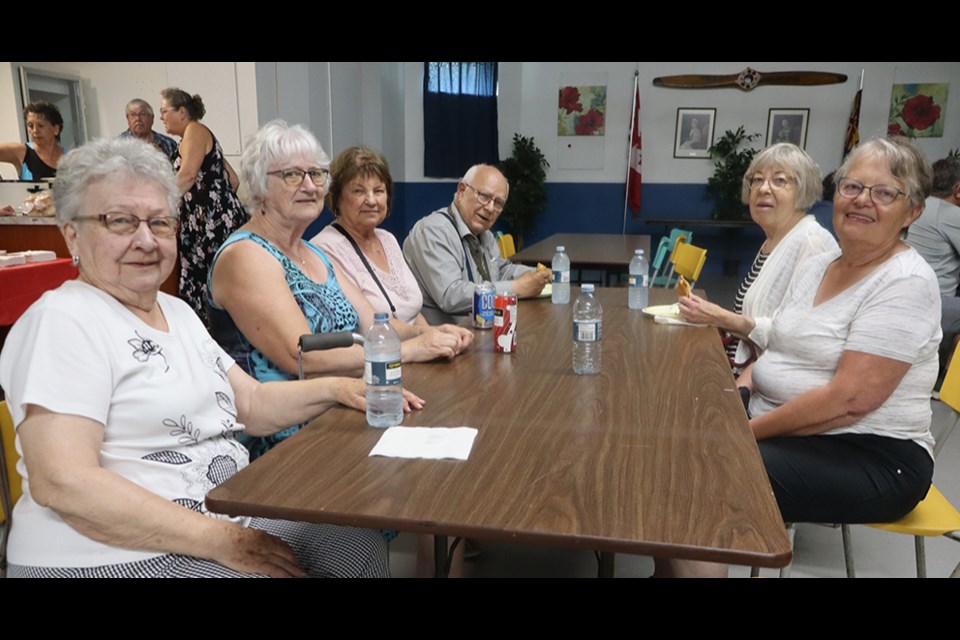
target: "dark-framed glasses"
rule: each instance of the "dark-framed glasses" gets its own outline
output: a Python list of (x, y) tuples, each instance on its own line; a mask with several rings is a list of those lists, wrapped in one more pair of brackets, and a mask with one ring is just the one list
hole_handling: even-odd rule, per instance
[(476, 193), (477, 199), (482, 206), (488, 206), (492, 202), (495, 211), (502, 211), (505, 205), (506, 201), (491, 194), (479, 190), (469, 183), (464, 182), (465, 186), (471, 189)]
[(795, 179), (782, 175), (777, 175), (767, 178), (760, 174), (756, 174), (747, 179), (747, 181), (750, 189), (753, 190), (761, 188), (765, 182), (769, 182), (771, 187), (780, 190), (786, 189)]
[(119, 235), (130, 235), (136, 232), (141, 223), (146, 223), (152, 234), (158, 238), (166, 238), (175, 236), (179, 229), (180, 222), (178, 217), (170, 216), (160, 216), (144, 219), (131, 214), (121, 213), (108, 213), (96, 215), (75, 217), (72, 221), (99, 221), (109, 232)]
[(868, 186), (856, 180), (848, 178), (842, 178), (838, 181), (837, 188), (837, 193), (845, 198), (853, 199), (859, 196), (865, 189), (869, 191), (871, 199), (876, 203), (887, 205), (892, 203), (901, 195), (906, 196), (906, 192), (892, 185), (878, 185)]
[(315, 186), (324, 186), (329, 172), (327, 169), (318, 168), (318, 169), (303, 170), (298, 168), (289, 168), (280, 170), (268, 172), (268, 175), (279, 175), (285, 183), (291, 186), (297, 186), (301, 185), (306, 175), (308, 175)]

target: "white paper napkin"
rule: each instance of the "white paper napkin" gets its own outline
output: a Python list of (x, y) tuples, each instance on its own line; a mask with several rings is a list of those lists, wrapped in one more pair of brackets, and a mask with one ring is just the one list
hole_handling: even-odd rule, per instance
[(466, 427), (447, 428), (439, 427), (391, 427), (386, 430), (370, 453), (369, 456), (380, 456), (406, 458), (442, 459), (449, 458), (463, 460), (468, 459), (478, 429)]

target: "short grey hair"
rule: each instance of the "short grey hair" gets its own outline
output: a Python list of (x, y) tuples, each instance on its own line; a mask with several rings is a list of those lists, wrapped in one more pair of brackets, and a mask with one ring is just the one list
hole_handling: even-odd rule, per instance
[[(310, 158), (322, 168), (329, 168), (330, 160), (314, 135), (302, 125), (289, 125), (284, 120), (278, 119), (267, 123), (248, 140), (240, 162), (241, 179), (245, 185), (252, 210), (259, 209), (265, 201), (268, 190), (267, 186), (268, 172), (271, 166), (284, 163), (298, 156)], [(323, 186), (325, 192), (329, 187), (329, 175)]]
[(933, 171), (925, 156), (915, 144), (905, 137), (893, 137), (888, 139), (874, 138), (854, 149), (835, 173), (834, 180), (836, 184), (847, 176), (853, 164), (865, 158), (879, 158), (885, 163), (890, 174), (905, 185), (907, 198), (912, 205), (920, 207), (924, 206), (925, 200), (931, 193), (933, 185)]
[(741, 199), (744, 204), (748, 204), (750, 189), (749, 180), (756, 173), (771, 169), (794, 174), (797, 181), (797, 189), (795, 204), (797, 210), (808, 212), (813, 205), (822, 195), (822, 176), (820, 168), (804, 150), (791, 143), (777, 143), (763, 150), (754, 157), (743, 178)]
[(148, 113), (149, 116), (154, 117), (154, 112), (151, 105), (144, 100), (139, 98), (135, 98), (128, 102), (125, 108), (125, 114), (129, 114), (130, 111), (134, 108), (141, 108)]
[(482, 170), (489, 169), (494, 171), (500, 175), (507, 187), (507, 196), (509, 196), (509, 190), (510, 188), (509, 181), (500, 169), (492, 165), (480, 163), (482, 164), (475, 164), (469, 168), (460, 181), (461, 182), (473, 184), (477, 174)]
[(92, 185), (103, 180), (125, 177), (135, 178), (157, 184), (166, 194), (171, 216), (178, 216), (180, 194), (168, 157), (149, 144), (134, 138), (105, 138), (94, 140), (69, 152), (61, 159), (53, 186), (53, 197), (59, 224), (69, 222), (82, 213), (87, 190)]

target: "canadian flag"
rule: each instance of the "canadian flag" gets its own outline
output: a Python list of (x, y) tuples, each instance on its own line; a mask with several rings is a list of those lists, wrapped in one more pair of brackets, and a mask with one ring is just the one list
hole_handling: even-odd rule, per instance
[(629, 165), (628, 180), (628, 206), (635, 211), (639, 211), (641, 206), (642, 166), (642, 147), (640, 125), (640, 105), (639, 86), (635, 90), (630, 152), (628, 161)]

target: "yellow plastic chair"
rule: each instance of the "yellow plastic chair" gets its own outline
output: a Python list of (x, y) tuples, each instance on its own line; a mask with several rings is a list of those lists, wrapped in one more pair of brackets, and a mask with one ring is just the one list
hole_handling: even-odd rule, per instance
[(5, 576), (6, 566), (6, 544), (10, 528), (13, 506), (19, 498), (22, 492), (20, 476), (16, 469), (16, 465), (19, 458), (15, 448), (15, 436), (13, 420), (8, 408), (6, 401), (0, 401), (0, 444), (0, 455), (3, 459), (4, 465), (3, 472), (0, 476), (0, 502), (2, 502), (2, 520), (0, 520), (0, 577)]
[(686, 242), (678, 242), (670, 256), (671, 268), (666, 280), (666, 287), (676, 286), (671, 281), (675, 273), (684, 277), (692, 287), (698, 278), (705, 263), (707, 253), (706, 249), (700, 248)]
[[(868, 524), (868, 526), (896, 533), (914, 536), (917, 578), (926, 578), (925, 538), (941, 536), (960, 542), (960, 513), (943, 495), (935, 486), (931, 485), (928, 495), (907, 515), (893, 522)], [(948, 427), (937, 441), (934, 448), (935, 458), (960, 420), (960, 358), (955, 357), (951, 362), (942, 386), (939, 399), (953, 410), (955, 417), (953, 424)], [(855, 573), (851, 545), (845, 544), (844, 548), (848, 577), (854, 577)], [(960, 577), (960, 562), (949, 576)], [(848, 531), (844, 531), (845, 536), (849, 537)], [(848, 524), (841, 527), (847, 530)]]
[(501, 257), (504, 259), (508, 259), (516, 253), (515, 243), (512, 234), (503, 234), (499, 234), (497, 239)]

